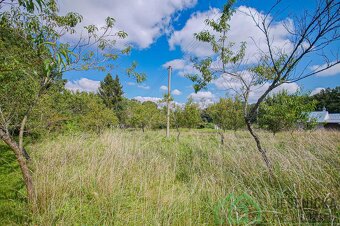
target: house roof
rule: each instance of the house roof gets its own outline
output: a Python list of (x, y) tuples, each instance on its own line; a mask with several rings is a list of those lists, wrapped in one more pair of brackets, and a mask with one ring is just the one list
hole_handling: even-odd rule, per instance
[(336, 114), (329, 114), (328, 122), (331, 123), (340, 123), (340, 114), (338, 113)]
[(317, 121), (315, 122), (322, 123), (339, 123), (340, 125), (340, 113), (332, 114), (331, 114), (325, 109), (322, 111), (317, 111), (309, 113), (309, 117), (311, 121), (313, 119)]
[(315, 119), (317, 122), (321, 123), (325, 122), (328, 114), (328, 112), (324, 112), (320, 111), (321, 112), (312, 112), (309, 114), (309, 118), (311, 119)]

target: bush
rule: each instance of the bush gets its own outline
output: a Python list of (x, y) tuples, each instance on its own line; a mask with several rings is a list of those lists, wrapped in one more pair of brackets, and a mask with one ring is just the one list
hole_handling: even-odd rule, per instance
[(275, 134), (280, 131), (287, 130), (291, 130), (295, 129), (299, 126), (303, 126), (308, 129), (312, 128), (314, 124), (309, 119), (309, 113), (315, 109), (315, 102), (311, 102), (308, 100), (308, 96), (299, 96), (298, 93), (291, 95), (284, 91), (271, 97), (268, 97), (265, 102), (261, 104), (259, 111), (258, 119), (258, 123), (260, 127), (268, 130)]
[(104, 129), (109, 127), (118, 125), (118, 120), (114, 112), (106, 107), (100, 97), (93, 93), (77, 92), (76, 94), (66, 90), (61, 91), (55, 90), (42, 98), (38, 105), (33, 112), (31, 117), (32, 119), (28, 125), (28, 130), (31, 135), (40, 136), (47, 133), (53, 132), (60, 133), (68, 131), (91, 131), (99, 133)]

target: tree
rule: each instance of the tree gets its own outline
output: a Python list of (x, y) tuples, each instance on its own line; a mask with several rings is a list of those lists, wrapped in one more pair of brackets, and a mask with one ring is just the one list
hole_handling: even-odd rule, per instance
[(117, 110), (115, 110), (115, 114), (116, 114), (119, 120), (119, 125), (121, 128), (125, 128), (129, 126), (129, 119), (128, 117), (130, 114), (131, 107), (130, 109), (131, 104), (131, 100), (127, 99), (128, 98), (123, 97), (121, 101), (117, 103)]
[(128, 121), (129, 125), (133, 127), (142, 129), (143, 132), (145, 132), (145, 128), (152, 127), (157, 121), (158, 114), (159, 112), (157, 108), (157, 104), (154, 103), (150, 101), (147, 101), (143, 103), (141, 103), (137, 101), (131, 101), (130, 104), (128, 114)]
[(299, 96), (298, 93), (291, 95), (287, 95), (289, 94), (285, 91), (279, 93), (269, 97), (260, 105), (258, 119), (258, 123), (260, 127), (271, 131), (274, 135), (278, 132), (284, 130), (292, 130), (300, 126), (309, 125), (309, 113), (315, 109), (315, 101), (310, 102), (308, 99), (308, 96)]
[(30, 121), (27, 126), (27, 132), (31, 135), (38, 136), (46, 134), (50, 132), (79, 131), (92, 131), (97, 133), (101, 133), (106, 128), (118, 125), (118, 120), (114, 112), (105, 106), (102, 99), (97, 95), (92, 93), (80, 92), (73, 93), (67, 90), (63, 89), (61, 90), (50, 90), (48, 95), (44, 95), (32, 112)]
[(45, 1), (41, 0), (21, 0), (17, 1), (9, 0), (1, 0), (0, 3), (0, 8), (1, 10), (4, 5), (13, 7), (18, 6), (22, 7), (23, 9), (29, 12), (33, 12), (38, 9), (42, 10), (46, 5)]
[(99, 95), (103, 100), (106, 106), (110, 109), (115, 110), (117, 111), (119, 106), (121, 106), (119, 104), (123, 99), (123, 94), (122, 86), (120, 83), (118, 75), (117, 74), (114, 80), (111, 75), (112, 74), (107, 74), (103, 81), (100, 82), (100, 86), (98, 90)]
[(177, 132), (177, 141), (179, 141), (180, 135), (180, 128), (183, 123), (183, 109), (181, 107), (177, 106), (173, 103), (172, 106), (171, 114), (170, 115), (171, 119), (170, 121), (172, 125), (172, 127), (175, 127)]
[[(31, 203), (35, 200), (35, 196), (31, 174), (26, 161), (30, 159), (28, 154), (23, 147), (24, 128), (28, 117), (37, 101), (37, 97), (43, 92), (39, 90), (40, 84), (38, 73), (43, 73), (44, 69), (43, 64), (43, 60), (47, 56), (34, 48), (33, 39), (29, 37), (25, 37), (25, 31), (12, 28), (2, 16), (1, 20), (0, 31), (1, 35), (0, 44), (1, 71), (0, 78), (1, 87), (0, 92), (1, 99), (0, 106), (1, 121), (0, 128), (0, 138), (12, 149), (15, 154), (20, 167), (27, 190), (28, 198)], [(17, 134), (19, 142), (14, 139)]]
[(212, 118), (214, 124), (216, 124), (222, 131), (220, 131), (219, 133), (221, 137), (221, 142), (223, 145), (224, 141), (224, 136), (222, 130), (223, 131), (229, 130), (233, 130), (235, 131), (245, 126), (243, 115), (243, 106), (241, 102), (237, 99), (234, 101), (231, 99), (221, 98), (218, 103), (213, 104), (209, 106), (207, 110)]
[[(220, 68), (211, 68), (212, 58), (207, 58), (195, 63), (195, 67), (200, 73), (188, 76), (194, 83), (195, 92), (207, 86), (210, 81), (218, 76), (222, 76), (232, 84), (240, 84), (236, 87), (231, 87), (242, 100), (244, 103), (244, 116), (247, 127), (254, 140), (261, 155), (269, 171), (270, 175), (273, 175), (271, 162), (267, 155), (267, 151), (263, 147), (260, 139), (252, 125), (260, 105), (274, 89), (284, 84), (296, 82), (326, 70), (340, 63), (337, 57), (339, 54), (334, 52), (332, 48), (327, 48), (332, 44), (336, 43), (340, 39), (340, 35), (338, 31), (340, 16), (339, 12), (340, 8), (340, 3), (335, 0), (324, 1), (319, 0), (314, 10), (306, 11), (303, 15), (294, 17), (295, 24), (292, 26), (284, 26), (288, 33), (291, 47), (288, 51), (284, 45), (279, 46), (273, 45), (275, 37), (271, 28), (275, 25), (275, 19), (271, 14), (276, 7), (280, 4), (280, 0), (274, 5), (266, 15), (260, 14), (255, 15), (249, 12), (257, 27), (262, 33), (266, 41), (266, 50), (258, 48), (261, 56), (259, 63), (249, 65), (245, 64), (245, 44), (241, 43), (239, 51), (233, 51), (234, 44), (227, 40), (227, 34), (229, 30), (228, 23), (234, 11), (232, 7), (235, 1), (231, 0), (224, 7), (221, 17), (216, 20), (206, 20), (206, 24), (211, 28), (213, 32), (206, 30), (196, 34), (196, 38), (200, 41), (209, 43), (216, 54), (216, 60), (223, 66)], [(249, 97), (252, 92), (260, 87), (264, 87), (264, 91), (252, 107), (249, 107)], [(306, 59), (312, 56), (318, 58), (318, 65), (323, 65), (318, 67), (310, 67), (310, 61)]]
[[(21, 30), (16, 32), (5, 22), (0, 25), (0, 84), (1, 82), (0, 91), (0, 127), (2, 127), (6, 134), (12, 134), (18, 131), (24, 124), (25, 115), (30, 111), (30, 106), (34, 101), (34, 97), (38, 95), (39, 83), (38, 76), (35, 74), (30, 74), (27, 76), (22, 76), (28, 71), (43, 71), (42, 60), (37, 56), (37, 52), (32, 49), (32, 44), (23, 37), (24, 34)], [(26, 159), (30, 159), (28, 154), (22, 146), (21, 148), (23, 154)], [(22, 143), (19, 138), (19, 147)]]
[(229, 130), (233, 130), (235, 131), (241, 128), (245, 125), (243, 117), (243, 106), (239, 99), (237, 99), (234, 101), (230, 98), (220, 98), (219, 102), (214, 104), (210, 105), (207, 110), (208, 110), (209, 114), (212, 118), (213, 122), (220, 128), (224, 131)]
[(83, 103), (83, 111), (80, 115), (79, 122), (80, 127), (86, 130), (90, 130), (95, 132), (100, 133), (106, 128), (118, 125), (118, 119), (112, 110), (106, 107), (102, 100), (96, 95), (91, 93), (81, 93), (80, 96)]
[(39, 99), (36, 105), (33, 109), (30, 115), (30, 119), (27, 123), (25, 131), (25, 134), (33, 137), (37, 137), (49, 134), (51, 132), (63, 132), (66, 126), (71, 120), (77, 116), (77, 114), (74, 114), (71, 110), (71, 103), (74, 103), (73, 93), (65, 89), (64, 86), (65, 81), (60, 81), (60, 84), (57, 84), (47, 91), (48, 92)]
[[(75, 27), (81, 22), (82, 16), (76, 13), (70, 12), (63, 16), (58, 15), (58, 8), (55, 1), (30, 0), (22, 1), (2, 0), (0, 4), (0, 8), (8, 4), (12, 6), (0, 11), (0, 29), (1, 33), (0, 48), (7, 51), (0, 51), (1, 66), (0, 73), (0, 78), (6, 82), (2, 84), (1, 100), (5, 101), (0, 103), (0, 138), (12, 149), (15, 154), (21, 169), (27, 190), (29, 202), (33, 203), (36, 197), (31, 176), (24, 154), (23, 140), (27, 121), (37, 103), (42, 96), (62, 78), (63, 72), (74, 70), (85, 70), (94, 69), (103, 70), (107, 68), (112, 68), (112, 62), (123, 54), (129, 54), (131, 47), (121, 50), (114, 50), (115, 43), (117, 38), (124, 38), (128, 35), (124, 31), (111, 32), (114, 26), (114, 19), (110, 17), (107, 18), (103, 27), (99, 28), (93, 25), (84, 27), (87, 34), (80, 37), (76, 43), (64, 43), (62, 38), (66, 35), (72, 35), (76, 33)], [(136, 78), (138, 83), (144, 79), (146, 75), (135, 72), (136, 62), (127, 70), (127, 74)], [(16, 96), (11, 97), (13, 92), (5, 92), (6, 90), (15, 91)], [(22, 85), (16, 86), (17, 81)], [(34, 11), (37, 8), (39, 12)]]
[(321, 90), (321, 92), (312, 96), (311, 97), (312, 102), (313, 100), (317, 101), (316, 109), (321, 112), (324, 107), (331, 113), (339, 113), (340, 111), (340, 86), (338, 86), (333, 89), (329, 88), (325, 89), (326, 90)]
[(200, 110), (198, 104), (194, 103), (193, 102), (190, 98), (187, 103), (185, 105), (181, 116), (180, 117), (179, 115), (182, 126), (190, 129), (198, 127), (202, 121), (200, 114)]

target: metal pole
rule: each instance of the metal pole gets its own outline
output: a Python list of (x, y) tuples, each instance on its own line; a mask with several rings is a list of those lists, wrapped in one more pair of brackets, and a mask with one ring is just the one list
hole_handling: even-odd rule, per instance
[(170, 65), (168, 68), (168, 90), (167, 107), (167, 126), (166, 137), (169, 138), (170, 136), (170, 101), (171, 85), (171, 75), (172, 69)]

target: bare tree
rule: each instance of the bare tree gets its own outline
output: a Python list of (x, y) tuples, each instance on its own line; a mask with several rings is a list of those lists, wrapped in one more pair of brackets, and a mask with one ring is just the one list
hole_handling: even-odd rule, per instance
[[(208, 83), (219, 76), (225, 79), (227, 83), (230, 83), (230, 87), (237, 95), (241, 96), (244, 102), (244, 117), (248, 130), (256, 142), (257, 148), (270, 172), (272, 174), (272, 165), (266, 151), (263, 147), (260, 139), (252, 125), (260, 105), (271, 92), (276, 88), (284, 84), (296, 82), (319, 73), (339, 64), (339, 49), (334, 49), (331, 45), (339, 41), (340, 12), (340, 3), (335, 0), (318, 0), (314, 11), (305, 11), (302, 15), (294, 17), (294, 25), (285, 24), (284, 27), (289, 35), (289, 40), (290, 48), (283, 46), (274, 45), (275, 40), (272, 29), (276, 18), (272, 16), (272, 12), (279, 7), (281, 1), (277, 1), (267, 14), (255, 14), (250, 11), (247, 16), (251, 16), (257, 27), (264, 35), (266, 49), (264, 50), (258, 46), (260, 58), (259, 62), (255, 64), (248, 64), (245, 59), (245, 47), (243, 42), (239, 51), (237, 52), (232, 51), (233, 43), (227, 42), (227, 33), (229, 29), (228, 23), (234, 11), (232, 7), (234, 1), (229, 1), (224, 7), (221, 17), (217, 21), (211, 20), (206, 21), (213, 31), (203, 31), (195, 35), (199, 41), (210, 43), (217, 56), (214, 64), (212, 64), (213, 60), (210, 58), (195, 62), (195, 67), (201, 73), (198, 75), (188, 75), (196, 84), (194, 87), (198, 90), (205, 87)], [(264, 90), (254, 105), (250, 107), (249, 100), (251, 93), (260, 88)], [(311, 56), (318, 58), (318, 63), (319, 67), (312, 66)], [(255, 41), (253, 45), (258, 45)], [(339, 48), (336, 44), (335, 48)]]
[[(261, 153), (269, 169), (271, 170), (271, 164), (262, 146), (259, 138), (253, 129), (251, 123), (256, 116), (260, 105), (270, 93), (276, 88), (286, 83), (293, 83), (301, 80), (326, 70), (340, 63), (339, 58), (339, 49), (327, 51), (327, 49), (331, 44), (339, 41), (340, 37), (339, 29), (340, 25), (340, 3), (335, 0), (325, 1), (321, 0), (317, 2), (316, 8), (313, 12), (305, 11), (303, 15), (294, 17), (295, 26), (285, 26), (286, 31), (290, 34), (290, 38), (291, 50), (285, 50), (283, 46), (274, 46), (271, 31), (271, 27), (274, 22), (275, 17), (270, 17), (270, 13), (282, 2), (278, 1), (272, 8), (269, 13), (263, 16), (250, 14), (258, 28), (265, 35), (267, 51), (260, 50), (261, 54), (261, 63), (250, 70), (254, 75), (255, 84), (259, 84), (270, 83), (268, 87), (256, 102), (252, 108), (246, 111), (245, 119), (248, 129), (256, 141), (258, 149)], [(315, 67), (311, 66), (312, 61), (307, 59), (311, 55), (317, 55), (320, 60), (318, 64), (323, 66)], [(247, 86), (245, 94), (245, 100), (247, 100), (251, 87)], [(298, 67), (304, 68), (300, 71)]]

